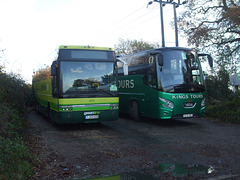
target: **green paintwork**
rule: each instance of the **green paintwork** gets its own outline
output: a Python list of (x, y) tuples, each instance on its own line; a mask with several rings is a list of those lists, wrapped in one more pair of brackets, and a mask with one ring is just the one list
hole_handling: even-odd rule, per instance
[(93, 50), (103, 50), (110, 51), (114, 51), (114, 49), (112, 48), (107, 47), (103, 47), (89, 46), (81, 46), (67, 45), (63, 45), (58, 47), (60, 48), (58, 49), (78, 49)]
[(190, 49), (178, 47), (169, 47), (164, 48), (154, 49), (120, 57), (128, 66), (128, 76), (125, 69), (120, 67), (118, 72), (119, 78), (118, 83), (120, 103), (120, 111), (126, 113), (130, 113), (135, 120), (142, 119), (138, 116), (160, 119), (185, 118), (201, 116), (205, 116), (205, 93), (204, 80), (200, 62), (196, 53)]
[[(52, 120), (61, 124), (68, 123), (82, 123), (99, 122), (104, 121), (117, 120), (119, 115), (119, 99), (118, 97), (84, 98), (54, 98), (52, 94), (52, 79), (47, 79), (39, 81), (33, 81), (33, 88), (34, 94), (36, 98), (37, 104), (37, 110), (41, 112), (47, 116)], [(59, 49), (77, 49), (98, 50), (113, 51), (112, 48), (101, 47), (85, 46), (60, 46)], [(58, 80), (60, 81), (57, 75)], [(57, 88), (60, 89), (60, 87)]]
[[(92, 110), (94, 111), (71, 111), (61, 112), (51, 111), (51, 115), (54, 120), (55, 121), (60, 124), (67, 124), (72, 123), (70, 124), (85, 123), (94, 123), (106, 121), (110, 121), (117, 120), (118, 118), (119, 111), (117, 110), (100, 111)], [(98, 115), (98, 118), (92, 119), (86, 119), (86, 115), (85, 114), (87, 112), (93, 113), (93, 115)]]
[[(92, 98), (70, 98), (66, 99), (60, 98), (62, 99), (54, 98), (52, 96), (51, 83), (51, 79), (43, 80), (42, 81), (34, 82), (33, 85), (34, 90), (37, 101), (40, 106), (40, 111), (46, 115), (48, 111), (48, 107), (49, 105), (51, 118), (58, 123), (62, 124), (69, 123), (86, 123), (106, 121), (117, 120), (119, 114), (118, 105), (118, 101), (119, 103), (118, 97)], [(86, 119), (86, 114), (93, 115), (97, 114), (99, 118)]]
[[(119, 96), (120, 100), (119, 105), (120, 112), (126, 113), (130, 113), (131, 102), (135, 101), (139, 104), (140, 114), (142, 117), (146, 117), (160, 119), (183, 118), (183, 114), (192, 114), (201, 116), (205, 116), (205, 107), (201, 107), (201, 102), (205, 97), (205, 92), (199, 93), (166, 93), (153, 88), (143, 83), (142, 75), (130, 75), (126, 76), (120, 76), (118, 81), (119, 87)], [(160, 100), (159, 97), (169, 100), (173, 102), (174, 108), (172, 109), (164, 107), (165, 103)], [(196, 104), (194, 108), (184, 108), (182, 104), (188, 102), (195, 102)]]

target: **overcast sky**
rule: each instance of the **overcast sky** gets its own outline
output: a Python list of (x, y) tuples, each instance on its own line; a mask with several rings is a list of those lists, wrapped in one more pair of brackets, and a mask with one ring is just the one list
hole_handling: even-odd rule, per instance
[[(6, 70), (21, 74), (27, 82), (31, 82), (33, 71), (45, 65), (50, 65), (54, 59), (53, 55), (54, 50), (60, 45), (86, 45), (108, 47), (113, 47), (117, 43), (119, 38), (127, 39), (136, 39), (151, 42), (161, 42), (159, 3), (155, 2), (147, 8), (149, 0), (71, 0), (0, 0), (0, 50), (4, 49), (4, 55)], [(175, 46), (174, 33), (169, 24), (173, 19), (173, 9), (172, 5), (167, 5), (162, 9), (164, 10), (165, 36), (166, 46)], [(184, 10), (181, 6), (177, 8), (177, 12)], [(185, 42), (180, 41), (178, 45), (185, 46)]]

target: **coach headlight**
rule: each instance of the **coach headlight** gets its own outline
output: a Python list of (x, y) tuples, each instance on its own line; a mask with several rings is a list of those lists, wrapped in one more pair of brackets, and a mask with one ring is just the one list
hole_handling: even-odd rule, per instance
[(165, 103), (164, 105), (163, 103), (163, 106), (168, 108), (173, 109), (174, 107), (174, 105), (172, 101), (162, 98), (159, 97), (159, 99)]

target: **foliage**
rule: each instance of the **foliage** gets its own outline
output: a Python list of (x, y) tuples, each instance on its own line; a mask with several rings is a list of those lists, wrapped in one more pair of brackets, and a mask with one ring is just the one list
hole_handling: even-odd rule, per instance
[(240, 0), (205, 0), (201, 1), (197, 0), (189, 0), (186, 6), (185, 10), (180, 16), (179, 21), (179, 29), (187, 36), (189, 45), (195, 46), (198, 50), (202, 50), (206, 52), (212, 52), (218, 60), (215, 62), (220, 66), (225, 65), (227, 69), (230, 73), (235, 73), (239, 67), (240, 55), (240, 20), (239, 22), (240, 14)]
[(207, 115), (211, 117), (218, 118), (222, 121), (233, 123), (240, 123), (240, 113), (239, 98), (237, 97), (231, 101), (227, 99), (232, 93), (229, 89), (229, 75), (239, 72), (240, 65), (240, 20), (239, 22), (240, 14), (240, 0), (205, 0), (201, 1), (195, 0), (189, 0), (185, 7), (185, 11), (181, 14), (178, 20), (179, 28), (188, 39), (188, 44), (196, 48), (196, 50), (211, 54), (214, 56), (215, 62), (215, 75), (207, 77), (205, 81), (207, 92)]
[(27, 123), (26, 118), (28, 105), (30, 105), (31, 92), (31, 88), (21, 79), (16, 76), (7, 74), (1, 68), (0, 73), (0, 179), (25, 179), (34, 172), (32, 170), (31, 154), (29, 148), (25, 144), (24, 140), (25, 134), (25, 130)]
[(121, 55), (127, 55), (139, 52), (156, 48), (160, 47), (161, 46), (157, 43), (151, 43), (145, 42), (142, 40), (128, 40), (130, 39), (125, 40), (120, 38), (118, 42), (114, 47), (116, 52), (116, 54)]
[(0, 179), (24, 179), (33, 173), (32, 168), (31, 158), (32, 156), (30, 152), (28, 147), (26, 146), (22, 137), (23, 135), (24, 129), (26, 126), (26, 121), (20, 117), (17, 110), (10, 108), (3, 103), (1, 103), (0, 106)]
[(25, 114), (27, 110), (27, 104), (28, 106), (31, 102), (31, 89), (30, 85), (27, 85), (22, 79), (15, 77), (17, 76), (7, 74), (0, 71), (0, 102), (4, 102), (5, 103), (9, 106), (13, 108), (18, 110), (20, 114)]
[(9, 138), (14, 136), (18, 135), (18, 131), (23, 127), (23, 122), (24, 122), (19, 116), (17, 110), (12, 109), (10, 108), (5, 104), (1, 103), (0, 106), (0, 135), (3, 137)]
[(218, 70), (217, 76), (213, 76), (207, 77), (205, 81), (207, 90), (207, 106), (206, 113), (208, 117), (211, 117), (216, 119), (221, 122), (230, 123), (240, 124), (240, 95), (239, 93), (233, 94), (229, 89), (229, 75), (226, 69), (222, 66), (219, 71)]
[(0, 65), (0, 73), (4, 71), (3, 70), (4, 66)]
[(21, 138), (17, 137), (15, 139), (3, 138), (0, 137), (0, 179), (26, 179), (28, 176), (33, 174), (33, 172), (31, 166), (31, 154), (29, 150), (25, 145), (23, 140)]
[(207, 106), (207, 110), (206, 113), (208, 117), (218, 118), (221, 122), (230, 123), (240, 124), (240, 99), (239, 95), (240, 95), (239, 93), (233, 100), (227, 101), (220, 101), (222, 102), (217, 101), (213, 103), (213, 102)]
[(210, 76), (205, 79), (207, 95), (207, 100), (210, 101), (221, 100), (219, 101), (227, 100), (227, 99), (231, 92), (230, 91), (228, 87), (229, 87), (229, 75), (223, 65), (218, 72), (216, 76)]
[(6, 60), (4, 58), (3, 60), (4, 54), (4, 50), (0, 49), (0, 72), (2, 72), (4, 68), (4, 63), (2, 63)]
[(47, 67), (39, 69), (37, 72), (36, 71), (33, 77), (33, 81), (37, 81), (51, 78), (51, 69), (48, 65)]

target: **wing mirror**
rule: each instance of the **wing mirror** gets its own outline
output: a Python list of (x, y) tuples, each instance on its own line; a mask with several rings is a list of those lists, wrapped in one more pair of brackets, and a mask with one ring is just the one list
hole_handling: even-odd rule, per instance
[(51, 66), (51, 76), (56, 76), (57, 72), (57, 61), (53, 61), (52, 65)]

